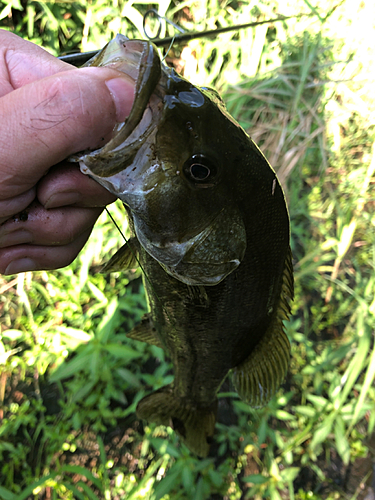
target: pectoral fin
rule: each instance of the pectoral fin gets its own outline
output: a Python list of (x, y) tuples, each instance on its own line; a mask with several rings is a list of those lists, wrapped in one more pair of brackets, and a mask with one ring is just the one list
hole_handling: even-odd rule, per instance
[(137, 238), (131, 238), (127, 243), (118, 250), (104, 266), (101, 270), (102, 273), (115, 272), (120, 272), (129, 269), (135, 268), (139, 266), (139, 263), (137, 257), (137, 252), (135, 242)]
[(154, 345), (158, 347), (163, 347), (160, 341), (157, 336), (156, 331), (153, 325), (151, 318), (149, 314), (145, 314), (142, 319), (140, 323), (127, 334), (129, 338), (147, 343), (151, 345)]

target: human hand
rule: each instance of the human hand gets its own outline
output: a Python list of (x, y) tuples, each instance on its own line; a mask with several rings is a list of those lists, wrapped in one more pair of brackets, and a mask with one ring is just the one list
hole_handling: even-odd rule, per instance
[(77, 69), (55, 58), (42, 49), (4, 30), (0, 30), (0, 266), (0, 273), (9, 274), (32, 270), (55, 269), (70, 264), (82, 248), (104, 206), (114, 201), (114, 197), (97, 183), (80, 172), (78, 166), (63, 161), (70, 155), (86, 149), (95, 149), (103, 145), (110, 137), (116, 122), (124, 121), (130, 111), (134, 97), (134, 82), (129, 81), (124, 74), (109, 68), (87, 68)]

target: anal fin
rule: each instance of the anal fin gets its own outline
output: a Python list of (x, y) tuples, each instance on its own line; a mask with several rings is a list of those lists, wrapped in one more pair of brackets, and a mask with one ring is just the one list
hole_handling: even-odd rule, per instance
[(159, 425), (163, 425), (172, 427), (186, 445), (192, 452), (201, 457), (207, 457), (213, 437), (216, 419), (217, 405), (217, 400), (213, 402), (210, 406), (202, 408), (196, 406), (175, 395), (171, 386), (166, 386), (142, 399), (138, 405), (137, 410), (137, 415), (141, 418)]

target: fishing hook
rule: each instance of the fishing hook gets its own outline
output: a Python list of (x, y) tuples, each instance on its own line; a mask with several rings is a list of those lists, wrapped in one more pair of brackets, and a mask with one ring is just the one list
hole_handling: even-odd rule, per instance
[[(150, 9), (144, 14), (143, 21), (143, 28), (144, 34), (150, 41), (154, 41), (158, 39), (160, 35), (162, 28), (162, 24), (161, 20), (163, 20), (167, 23), (171, 25), (177, 30), (181, 33), (186, 33), (186, 30), (170, 20), (169, 18), (162, 16), (158, 13), (156, 9)], [(158, 28), (157, 33), (153, 38), (148, 34), (146, 30), (146, 19), (152, 15), (157, 17), (158, 23)], [(172, 38), (171, 42), (162, 59), (163, 63), (172, 48), (176, 38), (176, 34)]]
[[(185, 33), (186, 31), (181, 27), (170, 20), (169, 18), (162, 16), (158, 13), (156, 9), (150, 9), (144, 14), (143, 19), (143, 27), (144, 35), (151, 41), (153, 41), (159, 38), (161, 32), (162, 26), (161, 20), (163, 20), (167, 23), (171, 25), (177, 30), (181, 33)], [(158, 27), (157, 34), (153, 37), (148, 34), (146, 30), (146, 24), (147, 18), (151, 16), (151, 15), (156, 16), (156, 17), (158, 21)]]

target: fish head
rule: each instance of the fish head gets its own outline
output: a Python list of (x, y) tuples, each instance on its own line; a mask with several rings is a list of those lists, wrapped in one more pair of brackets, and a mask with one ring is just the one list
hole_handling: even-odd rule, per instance
[(136, 235), (143, 248), (172, 276), (188, 285), (216, 285), (239, 266), (245, 254), (247, 242), (243, 215), (238, 207), (241, 161), (239, 153), (241, 144), (249, 138), (226, 111), (222, 100), (214, 90), (196, 87), (161, 62), (156, 49), (150, 42), (134, 40), (118, 35), (97, 57), (91, 65), (111, 66), (123, 71), (135, 80), (135, 98), (132, 110), (127, 120), (115, 128), (112, 139), (101, 149), (76, 155), (75, 160), (79, 161), (82, 171), (92, 177), (123, 201), (133, 221)]

